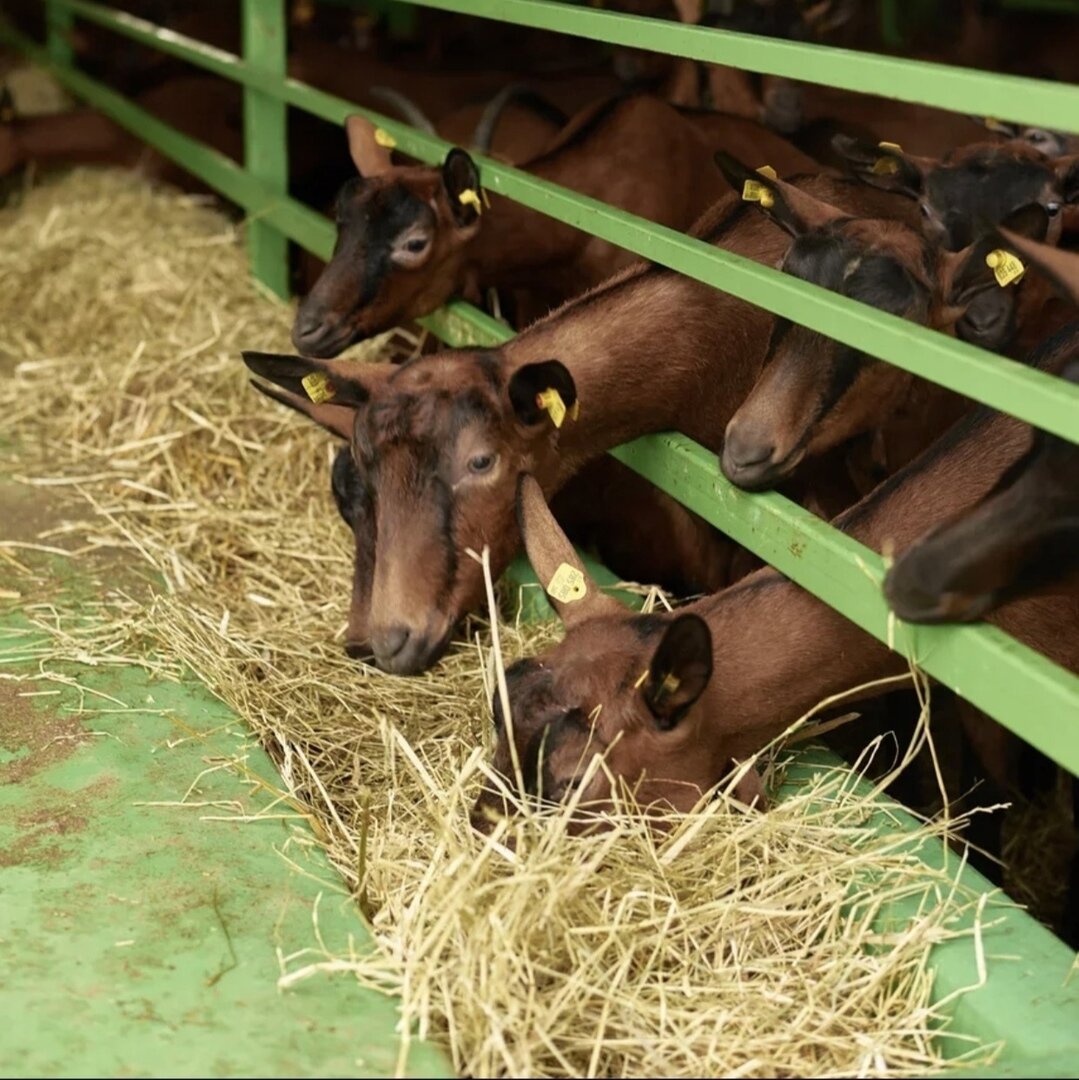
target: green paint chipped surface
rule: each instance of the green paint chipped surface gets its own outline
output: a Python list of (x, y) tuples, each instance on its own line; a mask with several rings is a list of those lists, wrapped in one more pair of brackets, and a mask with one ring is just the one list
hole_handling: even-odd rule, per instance
[[(20, 615), (0, 617), (0, 973), (0, 1075), (392, 1076), (399, 1056), (394, 1003), (343, 978), (318, 977), (284, 993), (277, 989), (280, 956), (318, 947), (313, 917), (328, 949), (338, 954), (367, 946), (365, 929), (302, 816), (277, 794), (282, 784), (268, 757), (231, 713), (196, 682), (168, 683), (129, 667), (57, 666), (43, 679), (28, 656), (36, 636)], [(416, 1076), (448, 1075), (435, 1049), (413, 1041), (407, 1071)]]

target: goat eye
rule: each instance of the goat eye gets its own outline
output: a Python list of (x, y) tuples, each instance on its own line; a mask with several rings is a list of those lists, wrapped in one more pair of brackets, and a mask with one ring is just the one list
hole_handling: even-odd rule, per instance
[(497, 459), (497, 455), (493, 453), (485, 453), (473, 457), (469, 460), (468, 467), (471, 473), (476, 474), (483, 474), (489, 472), (494, 465)]
[(1061, 204), (1057, 202), (1048, 202), (1045, 207), (1047, 214), (1051, 217), (1055, 216), (1061, 211)]
[(422, 252), (426, 247), (428, 243), (428, 239), (420, 237), (409, 240), (405, 245), (405, 250), (411, 253), (416, 254)]

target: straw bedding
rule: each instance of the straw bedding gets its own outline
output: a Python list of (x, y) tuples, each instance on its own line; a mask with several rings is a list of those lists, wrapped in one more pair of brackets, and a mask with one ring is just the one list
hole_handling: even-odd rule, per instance
[[(282, 986), (341, 970), (400, 998), (402, 1068), (415, 1033), (440, 1041), (462, 1075), (584, 1075), (895, 1076), (923, 1074), (945, 1064), (931, 1039), (929, 948), (955, 933), (956, 915), (970, 903), (949, 876), (921, 869), (907, 841), (868, 829), (868, 801), (847, 773), (821, 770), (765, 816), (719, 796), (658, 835), (623, 808), (603, 835), (570, 838), (562, 814), (526, 815), (488, 841), (471, 834), (466, 817), (487, 754), (489, 630), (478, 618), (438, 670), (416, 680), (391, 678), (345, 658), (341, 648), (351, 569), (350, 540), (328, 497), (329, 437), (249, 390), (239, 349), (286, 350), (291, 311), (250, 284), (235, 226), (204, 203), (152, 189), (127, 174), (78, 170), (24, 194), (0, 213), (0, 438), (4, 473), (77, 494), (85, 511), (41, 541), (90, 553), (105, 545), (125, 547), (158, 583), (148, 592), (113, 583), (96, 617), (76, 620), (9, 560), (6, 597), (52, 631), (51, 660), (134, 658), (166, 677), (189, 667), (254, 727), (278, 762), (294, 803), (309, 818), (369, 923), (375, 948), (337, 957), (319, 947), (282, 961)], [(501, 626), (505, 658), (537, 649), (554, 629)], [(922, 897), (914, 918), (881, 922), (877, 917), (902, 897)], [(365, 359), (401, 346), (384, 340), (366, 348)], [(922, 841), (942, 833), (940, 824), (924, 827)]]

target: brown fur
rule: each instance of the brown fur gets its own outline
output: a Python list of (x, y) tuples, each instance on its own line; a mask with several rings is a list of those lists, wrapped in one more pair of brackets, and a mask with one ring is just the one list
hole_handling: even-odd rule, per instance
[[(721, 593), (669, 615), (641, 617), (615, 611), (591, 582), (583, 601), (555, 605), (567, 626), (566, 640), (538, 658), (509, 671), (512, 726), (519, 756), (543, 741), (545, 731), (568, 713), (590, 717), (589, 726), (574, 739), (571, 770), (566, 751), (546, 765), (548, 787), (565, 794), (596, 752), (606, 750), (609, 774), (637, 791), (639, 800), (686, 809), (727, 773), (731, 761), (742, 761), (823, 698), (864, 682), (903, 672), (907, 662), (775, 571), (767, 568)], [(835, 522), (874, 551), (892, 545), (903, 550), (926, 528), (978, 502), (1030, 442), (1025, 426), (1009, 417), (983, 413), (968, 420)], [(704, 619), (712, 635), (712, 673), (700, 693), (674, 725), (658, 722), (638, 683), (675, 618), (689, 614)], [(1079, 586), (1018, 601), (1001, 608), (991, 621), (1070, 670), (1079, 672)], [(541, 580), (546, 582), (570, 551), (535, 487), (523, 486), (519, 509), (527, 549)], [(499, 725), (494, 767), (513, 783), (508, 724)], [(596, 773), (582, 797), (595, 808), (610, 800), (610, 782), (603, 771)], [(489, 792), (480, 798), (477, 817), (500, 801)]]
[[(371, 613), (350, 625), (350, 638), (359, 645), (409, 611), (417, 637), (407, 670), (418, 670), (437, 660), (444, 631), (482, 599), (480, 569), (464, 553), (490, 543), (493, 571), (500, 573), (519, 545), (512, 510), (517, 477), (523, 472), (536, 474), (549, 497), (600, 452), (644, 433), (676, 429), (717, 451), (727, 422), (758, 374), (772, 317), (711, 287), (660, 268), (637, 266), (554, 313), (495, 352), (459, 351), (419, 358), (383, 379), (359, 410), (354, 445), (369, 447), (370, 464), (358, 453), (360, 468), (377, 483), (380, 520), (393, 502), (428, 549), (426, 557), (411, 548), (405, 574), (389, 568), (400, 556), (379, 529)], [(548, 419), (523, 423), (509, 399), (508, 388), (518, 374), (553, 358), (567, 364), (582, 413), (557, 431)], [(788, 244), (784, 232), (729, 196), (705, 215), (694, 231), (707, 237), (717, 230), (723, 247), (760, 262), (775, 264)], [(857, 212), (895, 202), (892, 198), (849, 183), (818, 178), (804, 182), (808, 191), (831, 198)], [(499, 453), (498, 468), (475, 483), (461, 473), (464, 457), (484, 449)], [(713, 589), (729, 578), (734, 547), (715, 538), (727, 554), (710, 554), (701, 567)], [(418, 498), (418, 477), (444, 493), (453, 523), (451, 537), (433, 520), (438, 504), (434, 496)], [(390, 484), (381, 461), (408, 452), (412, 464), (401, 491)], [(354, 377), (361, 385), (372, 380), (370, 365), (357, 366)], [(640, 554), (638, 578), (647, 578), (648, 550)], [(386, 591), (391, 580), (402, 582), (403, 596)], [(460, 414), (465, 402), (479, 403), (466, 417)], [(273, 362), (258, 372), (273, 380)], [(323, 362), (288, 360), (315, 369)], [(448, 544), (455, 557), (448, 561), (443, 547)], [(423, 647), (425, 634), (438, 634)], [(395, 670), (406, 670), (402, 657)]]
[[(483, 215), (463, 215), (455, 204), (456, 190), (439, 167), (390, 165), (387, 151), (383, 161), (375, 161), (371, 150), (356, 162), (365, 181), (348, 195), (333, 259), (298, 311), (293, 333), (294, 344), (310, 355), (334, 356), (350, 343), (431, 312), (454, 295), (478, 301), (488, 288), (529, 291), (530, 305), (517, 316), (520, 324), (595, 285), (636, 260), (632, 253), (493, 193)], [(728, 188), (711, 161), (712, 150), (728, 145), (781, 170), (800, 169), (809, 161), (769, 133), (757, 128), (759, 148), (753, 152), (754, 135), (744, 124), (716, 116), (684, 118), (666, 103), (638, 95), (614, 104), (603, 102), (581, 112), (543, 152), (522, 167), (540, 179), (560, 184), (671, 228), (685, 230)], [(372, 239), (382, 219), (408, 195), (414, 196), (414, 218), (430, 245), (416, 265), (389, 270), (379, 281), (375, 295), (365, 295), (364, 283), (381, 251)]]

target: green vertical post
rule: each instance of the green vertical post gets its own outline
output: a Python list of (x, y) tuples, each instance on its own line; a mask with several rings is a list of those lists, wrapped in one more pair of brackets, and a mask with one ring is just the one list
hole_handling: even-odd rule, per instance
[[(251, 87), (244, 87), (245, 166), (249, 172), (283, 200), (288, 196), (287, 107), (282, 101)], [(286, 76), (286, 24), (285, 0), (243, 0), (243, 58), (252, 68), (280, 79)], [(247, 224), (247, 240), (250, 261), (253, 275), (279, 297), (289, 296), (288, 239), (268, 223), (254, 219)]]
[(901, 29), (898, 0), (879, 0), (880, 4), (881, 33), (883, 41), (889, 46), (898, 48), (903, 42), (903, 34)]
[(73, 49), (70, 35), (73, 24), (73, 13), (61, 0), (46, 0), (46, 45), (50, 60), (59, 65), (71, 65), (73, 58)]

